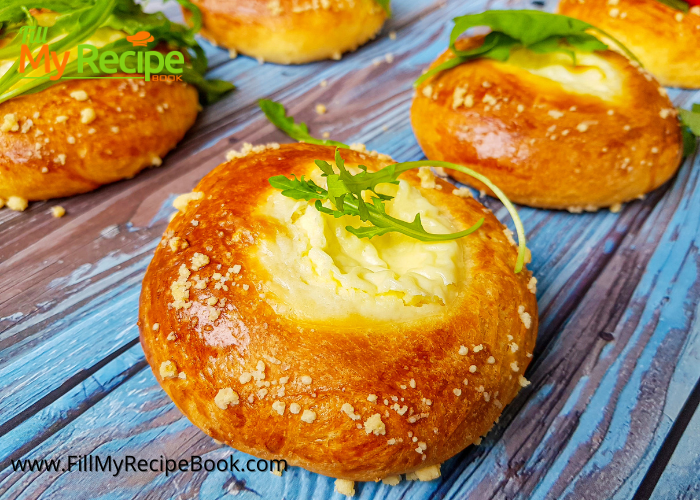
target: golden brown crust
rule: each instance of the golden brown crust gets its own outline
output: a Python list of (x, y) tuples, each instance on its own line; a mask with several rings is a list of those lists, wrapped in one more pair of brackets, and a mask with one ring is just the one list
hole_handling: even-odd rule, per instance
[[(468, 227), (484, 216), (485, 222), (476, 233), (460, 240), (465, 252), (466, 279), (459, 285), (459, 296), (443, 313), (402, 323), (323, 321), (305, 324), (276, 314), (261, 295), (264, 282), (270, 278), (254, 256), (259, 241), (276, 227), (270, 220), (256, 214), (256, 209), (271, 192), (267, 179), (274, 175), (305, 174), (314, 159), (333, 161), (333, 148), (295, 143), (222, 164), (202, 180), (195, 190), (204, 194), (173, 220), (146, 273), (140, 303), (139, 325), (145, 354), (163, 388), (187, 417), (209, 435), (240, 450), (262, 458), (276, 458), (328, 476), (353, 480), (373, 480), (443, 462), (485, 434), (520, 388), (520, 377), (530, 360), (537, 333), (537, 303), (529, 287), (531, 272), (513, 273), (517, 253), (497, 219), (477, 201), (453, 196), (451, 184), (437, 180), (443, 190), (418, 188), (430, 202), (448, 211), (458, 227)], [(189, 308), (175, 310), (170, 288), (183, 264), (189, 267), (196, 252), (209, 256), (210, 262), (190, 277), (209, 278), (237, 264), (242, 268), (228, 283), (228, 291), (211, 285), (189, 288)], [(254, 371), (259, 360), (264, 363), (268, 393), (260, 400), (255, 382), (240, 383), (241, 373)], [(387, 163), (367, 154), (342, 150), (348, 168), (361, 163), (373, 170)], [(221, 410), (214, 401), (221, 388), (231, 388), (240, 396), (240, 403)], [(385, 426), (385, 435), (367, 434), (363, 422), (378, 412)], [(289, 413), (292, 402), (316, 413), (314, 423), (301, 422), (301, 414)], [(231, 306), (219, 307), (221, 315), (212, 322), (205, 303), (212, 297)], [(165, 362), (174, 362), (173, 370), (186, 373), (186, 378), (162, 378), (159, 367)], [(361, 418), (353, 421), (340, 407), (348, 403)], [(518, 312), (519, 304), (531, 315), (529, 329)], [(421, 186), (417, 176), (413, 171), (403, 175), (415, 187)], [(286, 403), (283, 416), (273, 409), (274, 400)], [(280, 377), (290, 377), (280, 397)], [(299, 383), (303, 375), (311, 377), (311, 384)], [(376, 404), (367, 400), (371, 393), (378, 397)], [(468, 355), (459, 354), (462, 345), (469, 349)], [(424, 453), (415, 451), (424, 442)]]
[(636, 55), (645, 67), (665, 86), (692, 88), (700, 88), (700, 7), (692, 8), (689, 13), (683, 13), (664, 4), (657, 0), (619, 0), (613, 5), (607, 0), (562, 0), (557, 8), (561, 14), (580, 19), (602, 29), (619, 40)]
[[(18, 130), (0, 132), (0, 198), (17, 196), (30, 200), (41, 200), (77, 194), (92, 190), (103, 184), (131, 177), (147, 166), (160, 165), (160, 158), (173, 148), (195, 121), (199, 106), (196, 88), (183, 83), (148, 82), (132, 80), (103, 80), (75, 80), (55, 85), (37, 93), (18, 97), (0, 104), (0, 126), (5, 115), (12, 115), (18, 120)], [(87, 100), (79, 100), (70, 95), (77, 91), (85, 91)]]
[(338, 59), (342, 53), (354, 50), (374, 37), (380, 30), (386, 18), (386, 12), (373, 0), (195, 0), (194, 2), (202, 11), (204, 26), (201, 33), (215, 43), (249, 56), (280, 64), (299, 64), (317, 60), (333, 58)]
[[(487, 176), (513, 201), (530, 206), (557, 209), (595, 209), (629, 201), (660, 186), (676, 172), (682, 155), (681, 133), (675, 109), (663, 90), (649, 75), (641, 72), (620, 55), (610, 51), (598, 54), (622, 76), (622, 96), (612, 100), (605, 100), (595, 95), (574, 93), (563, 88), (561, 84), (510, 64), (488, 59), (478, 59), (441, 73), (418, 88), (411, 110), (411, 119), (415, 134), (427, 158), (453, 162), (471, 167)], [(463, 105), (454, 110), (455, 90), (460, 87), (473, 98), (473, 106)], [(460, 181), (489, 191), (480, 183), (463, 174), (455, 173), (454, 177)], [(466, 48), (481, 44), (481, 37), (461, 41), (460, 46)], [(434, 64), (442, 63), (449, 55), (446, 51)]]

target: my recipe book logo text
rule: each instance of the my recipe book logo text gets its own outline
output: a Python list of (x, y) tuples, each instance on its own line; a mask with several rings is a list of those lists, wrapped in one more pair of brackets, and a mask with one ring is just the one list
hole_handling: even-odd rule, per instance
[[(90, 44), (78, 44), (77, 49), (77, 72), (79, 76), (62, 76), (70, 59), (70, 52), (67, 51), (60, 55), (55, 51), (51, 51), (47, 42), (48, 27), (32, 26), (24, 26), (19, 30), (22, 40), (19, 63), (19, 72), (23, 78), (43, 78), (24, 75), (28, 63), (34, 70), (38, 70), (43, 63), (46, 74), (55, 73), (50, 75), (49, 80), (70, 79), (101, 78), (124, 79), (142, 78), (146, 81), (182, 81), (181, 74), (183, 73), (184, 57), (182, 53), (175, 51), (164, 54), (158, 51), (128, 50), (120, 53), (110, 50), (102, 50)], [(135, 47), (145, 47), (155, 39), (149, 32), (142, 31), (125, 38)], [(136, 77), (126, 76), (108, 76), (118, 73), (145, 75)], [(165, 69), (168, 74), (158, 74)], [(88, 70), (90, 75), (81, 76)], [(107, 76), (93, 76), (101, 73)]]

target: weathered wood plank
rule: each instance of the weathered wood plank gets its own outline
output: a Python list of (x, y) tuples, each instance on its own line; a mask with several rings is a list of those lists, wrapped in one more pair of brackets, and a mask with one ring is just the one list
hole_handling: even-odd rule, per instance
[(121, 384), (127, 379), (143, 369), (146, 363), (140, 344), (137, 344), (97, 371), (92, 375), (75, 386), (64, 395), (56, 399), (33, 415), (5, 434), (0, 441), (0, 470), (8, 467), (12, 458), (18, 457), (61, 429), (64, 425), (74, 420), (84, 411)]
[(652, 500), (680, 499), (689, 500), (695, 500), (700, 499), (700, 409), (697, 408), (668, 464), (657, 484), (651, 497)]

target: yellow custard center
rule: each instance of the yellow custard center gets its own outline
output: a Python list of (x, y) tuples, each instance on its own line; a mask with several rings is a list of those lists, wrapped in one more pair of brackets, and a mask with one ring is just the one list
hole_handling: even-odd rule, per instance
[[(346, 226), (358, 227), (361, 223), (358, 217), (346, 216), (338, 218), (318, 212), (311, 202), (289, 199), (276, 190), (270, 195), (261, 211), (264, 216), (277, 224), (276, 236), (261, 240), (258, 255), (261, 264), (269, 271), (271, 278), (266, 288), (266, 298), (279, 314), (288, 314), (307, 319), (343, 318), (355, 315), (383, 320), (409, 319), (437, 313), (449, 303), (456, 293), (456, 286), (463, 274), (462, 248), (458, 240), (443, 242), (423, 242), (398, 233), (390, 233), (368, 239), (358, 237), (347, 231)], [(418, 212), (427, 232), (444, 234), (457, 231), (450, 217), (428, 201), (418, 190), (403, 180), (397, 185), (381, 185), (379, 191), (395, 197), (386, 203), (387, 214), (405, 221), (412, 221)], [(324, 178), (316, 178), (317, 184), (324, 185)]]
[(613, 100), (622, 95), (623, 85), (623, 77), (615, 67), (597, 53), (576, 53), (576, 65), (574, 65), (571, 56), (563, 53), (538, 54), (526, 49), (519, 49), (512, 51), (506, 64), (525, 70), (532, 74), (557, 82), (567, 91), (580, 94), (594, 95), (608, 101)]

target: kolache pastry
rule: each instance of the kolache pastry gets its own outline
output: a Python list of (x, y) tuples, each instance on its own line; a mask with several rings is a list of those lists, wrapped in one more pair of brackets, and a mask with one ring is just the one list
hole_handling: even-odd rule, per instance
[(388, 16), (389, 0), (194, 0), (203, 15), (203, 35), (217, 45), (227, 48), (234, 54), (239, 53), (270, 62), (284, 64), (298, 64), (325, 59), (340, 59), (343, 53), (353, 51), (376, 36)]
[[(5, 78), (0, 81), (0, 206), (6, 203), (11, 209), (24, 210), (28, 201), (62, 197), (90, 191), (101, 185), (132, 177), (146, 167), (160, 165), (162, 157), (175, 147), (195, 121), (199, 110), (198, 87), (185, 78), (180, 81), (145, 81), (143, 76), (130, 79), (117, 79), (134, 75), (113, 71), (104, 79), (80, 79), (80, 74), (74, 73), (78, 47), (62, 46), (58, 59), (63, 62), (64, 49), (68, 63), (64, 74), (78, 79), (48, 81), (39, 91), (31, 86), (47, 75), (43, 61), (38, 61), (36, 68), (26, 64), (26, 74), (31, 74), (34, 79), (16, 79), (17, 65), (13, 59), (0, 61), (0, 72)], [(178, 28), (157, 14), (145, 15), (133, 4), (135, 10), (119, 14), (123, 17), (135, 16), (133, 20), (123, 19), (125, 25), (132, 27), (151, 22), (158, 23), (158, 27), (151, 27), (151, 41), (155, 44), (167, 37), (173, 50), (178, 50), (183, 60), (189, 58), (188, 46), (177, 46), (177, 34), (186, 31), (185, 27)], [(104, 24), (84, 34), (82, 44), (104, 51), (111, 49), (117, 54), (124, 50), (135, 51), (153, 49), (153, 45), (137, 47), (128, 41), (129, 32), (118, 30)], [(103, 7), (99, 3), (85, 9), (85, 19), (78, 29), (69, 24), (76, 18), (74, 11), (60, 12), (32, 9), (32, 16), (39, 26), (48, 29), (48, 40), (70, 29), (89, 30), (90, 16)], [(23, 35), (24, 23), (9, 23), (0, 35), (0, 48), (11, 49), (10, 43)], [(199, 85), (206, 86), (211, 82), (200, 80)], [(195, 69), (185, 75), (198, 74)], [(168, 56), (169, 48), (161, 52)], [(165, 47), (158, 45), (159, 52)]]
[[(490, 178), (512, 201), (530, 206), (576, 212), (607, 207), (617, 210), (621, 204), (642, 196), (666, 182), (678, 169), (682, 154), (682, 136), (677, 112), (664, 90), (650, 74), (625, 57), (611, 50), (584, 52), (572, 47), (576, 63), (568, 52), (537, 53), (523, 46), (513, 48), (505, 61), (489, 58), (474, 58), (452, 68), (429, 75), (418, 85), (411, 109), (411, 122), (417, 139), (427, 158), (452, 162), (468, 166)], [(480, 50), (485, 39), (482, 35), (457, 39), (455, 47), (461, 51)], [(489, 192), (488, 187), (455, 171), (455, 179)], [(433, 69), (455, 56), (449, 49), (432, 64)]]
[(657, 0), (571, 0), (562, 0), (558, 6), (559, 13), (586, 21), (599, 27), (625, 44), (662, 85), (695, 89), (700, 88), (700, 2), (694, 0), (689, 3), (679, 0), (673, 2), (686, 8), (680, 10)]
[(42, 200), (73, 195), (93, 190), (101, 185), (132, 177), (144, 168), (161, 165), (161, 158), (177, 144), (195, 121), (199, 106), (196, 88), (186, 83), (147, 82), (144, 86), (128, 80), (74, 80), (67, 83), (56, 85), (38, 93), (15, 98), (0, 104), (0, 116), (5, 120), (0, 126), (0, 197), (13, 203), (15, 199)]
[[(393, 197), (385, 206), (387, 215), (411, 222), (418, 213), (425, 230), (439, 235), (467, 229), (483, 218), (483, 224), (468, 237), (427, 243), (396, 232), (361, 239), (347, 229), (360, 221), (358, 217), (322, 214), (312, 200), (289, 198), (267, 181), (274, 176), (303, 177), (325, 190), (326, 180), (314, 163), (317, 159), (338, 170), (332, 147), (306, 144), (270, 145), (246, 149), (208, 174), (193, 191), (176, 199), (178, 215), (171, 221), (144, 278), (140, 301), (139, 328), (144, 352), (160, 385), (189, 420), (215, 439), (260, 458), (280, 460), (337, 479), (338, 490), (352, 493), (352, 481), (398, 482), (400, 473), (425, 481), (438, 477), (440, 464), (485, 435), (521, 388), (529, 384), (523, 375), (532, 357), (538, 322), (535, 280), (527, 269), (514, 273), (517, 251), (509, 231), (477, 201), (425, 171), (403, 173), (396, 184), (380, 184), (376, 192)], [(358, 172), (362, 164), (372, 173), (394, 162), (386, 156), (341, 149), (346, 169)]]

